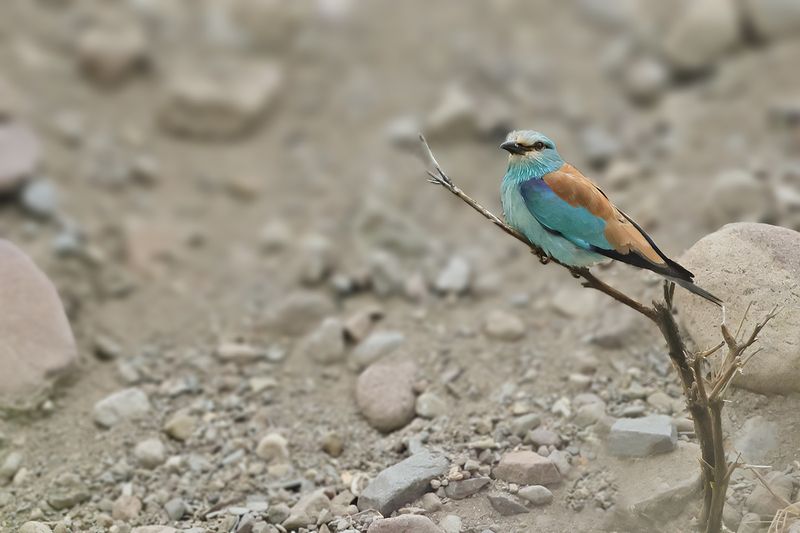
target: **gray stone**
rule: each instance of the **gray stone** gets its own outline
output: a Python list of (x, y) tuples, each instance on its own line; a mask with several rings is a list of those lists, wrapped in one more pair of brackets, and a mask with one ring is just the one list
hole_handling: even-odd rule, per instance
[(185, 502), (180, 498), (173, 498), (165, 503), (164, 506), (165, 511), (172, 521), (176, 521), (180, 520), (185, 515), (187, 511), (187, 507)]
[(475, 100), (466, 92), (462, 86), (456, 84), (452, 84), (447, 86), (438, 105), (430, 114), (426, 122), (425, 132), (429, 138), (443, 140), (452, 140), (457, 137), (464, 138), (476, 135), (480, 128), (480, 118)]
[(260, 440), (256, 450), (256, 455), (269, 463), (289, 463), (289, 452), (287, 439), (278, 433), (271, 433), (266, 435)]
[(179, 135), (215, 139), (228, 139), (248, 133), (254, 129), (274, 102), (282, 83), (283, 71), (278, 65), (266, 62), (225, 62), (205, 61), (202, 69), (195, 68), (177, 69), (171, 72), (173, 78), (168, 81), (167, 93), (160, 115), (161, 122), (167, 131)]
[(379, 519), (373, 522), (368, 529), (366, 533), (442, 533), (442, 530), (435, 525), (429, 518), (418, 515), (403, 515), (393, 518)]
[(138, 71), (142, 71), (148, 65), (148, 40), (143, 29), (138, 25), (121, 19), (112, 23), (99, 24), (89, 27), (79, 36), (77, 44), (78, 59), (81, 68), (88, 78), (95, 82), (105, 85), (117, 85)]
[(56, 215), (59, 207), (59, 200), (57, 188), (52, 181), (44, 179), (37, 179), (26, 184), (23, 190), (21, 199), (23, 207), (32, 215), (43, 218), (49, 218)]
[(611, 428), (608, 441), (609, 452), (614, 455), (622, 457), (645, 457), (655, 454), (669, 452), (674, 449), (677, 441), (677, 431), (670, 417), (665, 415), (652, 415), (641, 418), (623, 418), (616, 421)]
[(442, 501), (436, 494), (437, 493), (429, 492), (423, 495), (421, 499), (421, 503), (423, 508), (429, 513), (433, 513), (441, 510), (443, 506)]
[(382, 432), (390, 432), (405, 426), (415, 417), (415, 405), (414, 384), (418, 366), (412, 361), (378, 361), (366, 369), (359, 377), (356, 384), (356, 399), (359, 410), (372, 426)]
[(173, 415), (164, 423), (163, 430), (169, 437), (182, 442), (188, 440), (194, 432), (197, 422), (197, 418), (184, 411), (178, 411)]
[(767, 183), (756, 178), (752, 173), (739, 169), (734, 169), (720, 173), (712, 182), (707, 191), (704, 207), (702, 211), (708, 228), (714, 230), (730, 222), (761, 222), (772, 218), (777, 210), (777, 198), (771, 186)]
[(338, 318), (329, 317), (322, 321), (320, 325), (306, 337), (302, 340), (298, 348), (300, 353), (316, 362), (323, 364), (332, 364), (340, 362), (345, 358), (345, 354), (344, 331), (342, 322)]
[(800, 32), (800, 4), (793, 0), (744, 0), (742, 4), (744, 12), (759, 38), (766, 40), (775, 40), (796, 37)]
[(283, 220), (277, 219), (266, 222), (261, 228), (258, 235), (260, 248), (267, 254), (275, 254), (280, 252), (287, 248), (292, 239), (292, 232), (290, 227)]
[(22, 466), (24, 455), (18, 451), (11, 451), (4, 459), (0, 465), (0, 484), (12, 479)]
[(235, 44), (240, 40), (246, 45), (262, 53), (284, 53), (296, 43), (305, 34), (307, 24), (320, 16), (314, 10), (314, 4), (292, 2), (288, 4), (278, 1), (246, 0), (232, 0), (224, 4), (225, 8), (217, 13), (220, 20), (213, 31), (219, 46)]
[(756, 481), (755, 487), (746, 500), (745, 505), (748, 511), (759, 514), (763, 520), (772, 520), (776, 513), (792, 502), (791, 497), (793, 489), (793, 483), (792, 478), (780, 472), (772, 471), (763, 476), (768, 488), (760, 481)]
[(40, 143), (34, 132), (24, 124), (17, 122), (0, 122), (0, 194), (6, 194), (19, 189), (23, 182), (36, 172), (40, 162)]
[(90, 499), (90, 494), (88, 488), (79, 477), (71, 473), (66, 473), (58, 477), (53, 485), (49, 489), (47, 497), (47, 503), (56, 510), (62, 510), (71, 508)]
[(584, 428), (595, 424), (604, 418), (606, 414), (606, 407), (604, 403), (591, 403), (577, 407), (573, 421), (577, 425)]
[[(748, 303), (752, 302), (745, 327), (746, 332), (776, 307), (787, 310), (800, 308), (800, 294), (793, 290), (800, 275), (800, 233), (787, 229), (764, 224), (739, 223), (726, 225), (720, 230), (700, 240), (680, 259), (681, 263), (696, 274), (695, 281), (702, 287), (730, 304), (727, 309), (727, 324), (739, 324)], [(781, 312), (772, 320), (759, 337), (757, 346), (761, 351), (734, 381), (734, 385), (763, 394), (786, 394), (800, 391), (800, 321), (800, 313)], [(697, 346), (714, 346), (721, 338), (719, 327), (720, 315), (718, 308), (685, 291), (677, 290), (675, 299), (681, 322)], [(723, 270), (718, 265), (734, 265)]]
[(525, 325), (516, 315), (500, 310), (493, 310), (488, 313), (484, 327), (486, 335), (491, 338), (504, 341), (517, 341), (524, 337), (525, 331)]
[(402, 257), (412, 256), (419, 257), (432, 249), (427, 232), (405, 213), (399, 212), (393, 204), (386, 203), (370, 197), (364, 203), (363, 209), (356, 215), (355, 228), (360, 245), (364, 250), (385, 249), (391, 251)]
[(742, 459), (752, 464), (764, 464), (771, 455), (778, 448), (778, 424), (769, 421), (759, 414), (747, 419), (740, 430), (737, 434), (734, 441), (734, 447), (738, 452), (742, 454)]
[(423, 451), (413, 455), (406, 459), (380, 472), (367, 486), (358, 499), (358, 506), (359, 510), (374, 509), (387, 516), (404, 505), (417, 499), (429, 489), (431, 480), (444, 474), (447, 470), (449, 465), (447, 460), (444, 456), (427, 451)]
[(418, 134), (423, 129), (421, 124), (417, 118), (413, 116), (399, 116), (389, 121), (384, 128), (384, 133), (387, 139), (393, 144), (402, 148), (409, 148), (416, 147), (419, 142)]
[(553, 308), (559, 313), (569, 318), (575, 318), (593, 315), (600, 304), (600, 300), (597, 292), (588, 290), (584, 288), (565, 287), (560, 289), (553, 295), (552, 302)]
[(669, 73), (663, 63), (651, 57), (645, 57), (637, 60), (630, 64), (626, 70), (624, 76), (625, 90), (633, 101), (643, 104), (650, 104), (655, 102), (661, 97), (668, 85), (669, 81)]
[(375, 331), (368, 336), (360, 343), (356, 347), (350, 355), (350, 360), (353, 366), (359, 370), (365, 368), (371, 364), (392, 353), (405, 342), (406, 338), (403, 333), (394, 331)]
[(505, 481), (526, 485), (552, 485), (561, 482), (561, 475), (554, 463), (548, 459), (532, 451), (517, 451), (507, 453), (502, 457), (499, 463), (493, 470), (494, 477)]
[[(29, 407), (28, 403), (56, 380), (68, 373), (74, 366), (77, 360), (77, 350), (72, 332), (61, 301), (52, 283), (27, 255), (10, 242), (0, 239), (0, 301), (4, 302), (0, 312), (0, 336), (4, 339), (0, 348), (0, 404), (5, 403)], [(3, 156), (0, 146), (0, 167)]]
[(540, 485), (534, 485), (521, 488), (518, 492), (518, 495), (535, 506), (543, 506), (552, 502), (554, 497), (551, 491), (545, 487)]
[(268, 518), (269, 522), (275, 524), (279, 524), (286, 520), (290, 516), (291, 510), (288, 505), (282, 502), (276, 504), (269, 507), (268, 514)]
[(404, 284), (405, 274), (396, 255), (383, 250), (374, 250), (369, 253), (368, 262), (370, 279), (372, 291), (377, 295), (381, 297), (386, 297), (401, 292)]
[(316, 523), (318, 518), (322, 512), (330, 510), (330, 500), (326, 495), (324, 489), (319, 489), (302, 497), (291, 509), (289, 516), (283, 521), (282, 526), (291, 531), (306, 526)]
[(512, 421), (511, 430), (513, 434), (521, 438), (537, 427), (541, 424), (541, 416), (535, 413), (530, 413), (516, 418)]
[(490, 478), (486, 477), (474, 477), (458, 481), (450, 481), (448, 485), (445, 488), (445, 495), (452, 500), (458, 500), (467, 498), (478, 492), (490, 482)]
[(344, 441), (341, 435), (335, 431), (330, 431), (322, 438), (321, 449), (332, 457), (339, 457), (343, 453), (344, 447)]
[(681, 481), (667, 487), (663, 487), (632, 505), (629, 510), (636, 515), (649, 517), (654, 519), (660, 517), (666, 520), (678, 514), (702, 492), (702, 482), (699, 473), (695, 473)]
[(742, 518), (742, 514), (734, 507), (728, 503), (723, 507), (723, 523), (729, 530), (733, 531), (737, 530), (741, 522)]
[(108, 428), (118, 424), (124, 421), (144, 418), (150, 412), (151, 408), (149, 400), (145, 392), (138, 388), (127, 388), (114, 393), (97, 402), (94, 407), (93, 412), (94, 421), (99, 425)]
[(608, 469), (615, 473), (615, 484), (618, 491), (615, 498), (616, 514), (621, 520), (619, 531), (656, 531), (664, 524), (685, 512), (687, 507), (697, 502), (702, 490), (698, 462), (700, 455), (700, 446), (694, 443), (679, 441), (674, 453), (656, 455), (643, 460), (631, 460), (627, 458), (611, 459), (616, 462), (608, 465)]
[(345, 335), (348, 341), (358, 344), (365, 340), (372, 330), (373, 326), (384, 317), (384, 311), (378, 305), (369, 305), (355, 312), (344, 321), (343, 327)]
[(112, 517), (116, 520), (128, 522), (132, 521), (138, 517), (142, 509), (142, 503), (138, 496), (122, 494), (114, 502), (112, 508)]
[(508, 495), (500, 493), (486, 495), (492, 507), (499, 513), (504, 516), (510, 516), (518, 514), (528, 513), (529, 509), (512, 497)]
[(463, 257), (457, 256), (452, 256), (444, 268), (437, 277), (435, 282), (434, 287), (438, 292), (449, 294), (459, 294), (465, 292), (469, 287), (471, 275), (471, 268), (469, 263)]
[(330, 299), (316, 292), (306, 291), (298, 291), (289, 294), (273, 309), (269, 313), (265, 320), (267, 328), (281, 335), (298, 336), (308, 332), (325, 318), (333, 313), (335, 309)]
[(163, 464), (166, 459), (166, 450), (164, 445), (159, 438), (152, 438), (139, 442), (134, 449), (134, 455), (139, 465), (147, 469), (153, 469)]
[(530, 442), (536, 446), (557, 446), (561, 444), (561, 438), (554, 432), (548, 429), (542, 427), (538, 427), (527, 434), (526, 438), (526, 442)]
[(570, 461), (570, 453), (565, 450), (554, 450), (547, 455), (548, 459), (554, 463), (562, 477), (566, 477), (569, 473), (572, 467)]
[(662, 47), (665, 57), (673, 68), (680, 72), (697, 72), (708, 68), (740, 42), (739, 20), (734, 3), (727, 0), (698, 0), (689, 3), (684, 10), (677, 10), (678, 18), (666, 34)]
[(762, 520), (760, 516), (756, 513), (746, 513), (742, 518), (736, 533), (759, 533), (762, 529)]
[(587, 126), (581, 133), (581, 140), (585, 156), (591, 165), (597, 167), (603, 166), (609, 163), (621, 150), (621, 145), (615, 136), (608, 131), (598, 126)]
[(417, 397), (415, 406), (416, 414), (422, 418), (431, 419), (447, 413), (447, 406), (446, 402), (433, 392), (426, 392)]
[(52, 533), (51, 528), (47, 525), (41, 522), (34, 521), (30, 521), (23, 524), (18, 531), (18, 533)]
[(164, 526), (157, 525), (153, 526), (142, 526), (136, 527), (131, 530), (131, 533), (178, 533), (178, 530), (174, 528), (169, 526)]
[(333, 270), (335, 262), (334, 251), (333, 247), (330, 241), (322, 235), (317, 234), (313, 234), (304, 238), (301, 244), (303, 263), (299, 268), (300, 272), (300, 281), (308, 285), (315, 285), (324, 281)]
[(444, 517), (439, 523), (440, 528), (446, 533), (460, 533), (462, 528), (462, 522), (461, 518), (456, 515), (451, 514)]

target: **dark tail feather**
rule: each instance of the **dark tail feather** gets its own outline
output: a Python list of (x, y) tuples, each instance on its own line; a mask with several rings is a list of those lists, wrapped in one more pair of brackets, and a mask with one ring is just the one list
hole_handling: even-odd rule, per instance
[(725, 304), (720, 298), (713, 295), (707, 291), (696, 285), (691, 281), (686, 280), (669, 276), (664, 276), (691, 292), (721, 307)]

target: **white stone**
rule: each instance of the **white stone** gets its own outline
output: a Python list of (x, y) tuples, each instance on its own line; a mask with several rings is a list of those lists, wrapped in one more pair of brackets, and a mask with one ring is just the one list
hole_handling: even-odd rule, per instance
[(110, 427), (127, 420), (140, 419), (146, 416), (150, 411), (151, 407), (146, 393), (138, 388), (128, 388), (114, 393), (106, 397), (95, 404), (93, 411), (93, 416), (96, 423), (104, 427)]

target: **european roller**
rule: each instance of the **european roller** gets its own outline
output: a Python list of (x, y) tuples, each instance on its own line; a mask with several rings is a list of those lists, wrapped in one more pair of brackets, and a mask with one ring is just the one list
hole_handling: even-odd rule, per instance
[(510, 132), (501, 148), (509, 152), (509, 164), (501, 186), (501, 199), (506, 222), (543, 250), (549, 256), (568, 266), (585, 267), (610, 259), (652, 271), (698, 295), (718, 305), (723, 305), (721, 300), (694, 284), (691, 272), (665, 255), (639, 225), (614, 205), (598, 186), (561, 158), (552, 139), (536, 131), (525, 130)]

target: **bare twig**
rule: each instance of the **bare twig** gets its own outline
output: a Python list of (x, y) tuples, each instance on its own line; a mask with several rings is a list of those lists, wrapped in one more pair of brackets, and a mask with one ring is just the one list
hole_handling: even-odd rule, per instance
[[(673, 303), (675, 284), (669, 281), (664, 282), (663, 300), (654, 302), (652, 306), (645, 305), (599, 279), (587, 269), (567, 265), (547, 256), (544, 251), (461, 190), (446, 174), (436, 160), (424, 136), (419, 136), (432, 171), (428, 170), (429, 182), (443, 187), (466, 203), (506, 233), (528, 246), (543, 264), (553, 262), (567, 269), (573, 277), (581, 279), (581, 286), (599, 291), (648, 318), (657, 325), (668, 347), (668, 353), (681, 381), (688, 410), (694, 422), (696, 436), (701, 446), (701, 468), (703, 476), (704, 498), (701, 522), (706, 533), (718, 533), (722, 526), (722, 513), (729, 480), (732, 473), (740, 464), (740, 457), (730, 463), (725, 456), (721, 411), (724, 405), (723, 395), (735, 375), (753, 355), (744, 360), (743, 355), (756, 341), (760, 332), (777, 312), (776, 308), (761, 322), (756, 325), (748, 338), (742, 342), (737, 340), (742, 330), (749, 307), (734, 335), (726, 325), (724, 306), (720, 332), (724, 340), (712, 348), (693, 354), (688, 351), (674, 316)], [(707, 376), (703, 371), (703, 363), (723, 347), (727, 346), (727, 352), (718, 365)]]

